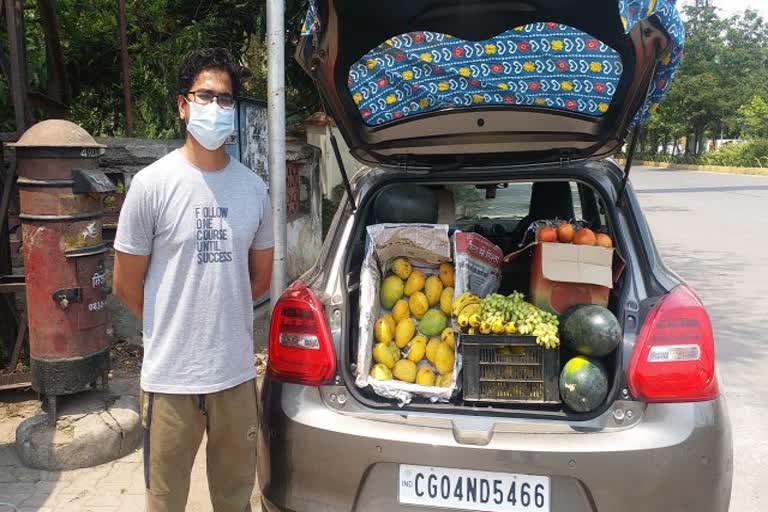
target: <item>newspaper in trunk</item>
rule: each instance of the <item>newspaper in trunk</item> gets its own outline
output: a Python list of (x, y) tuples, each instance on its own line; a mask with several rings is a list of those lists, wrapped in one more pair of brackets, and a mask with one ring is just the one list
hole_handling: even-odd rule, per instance
[(504, 256), (500, 248), (479, 234), (473, 233), (457, 232), (452, 236), (455, 271), (455, 296), (457, 297), (465, 292), (471, 292), (482, 298), (497, 292), (501, 284), (502, 264)]
[[(437, 274), (437, 268), (441, 263), (451, 261), (451, 248), (447, 225), (417, 224), (379, 224), (367, 227), (366, 253), (361, 270), (359, 340), (357, 365), (356, 385), (362, 388), (370, 385), (377, 395), (396, 400), (403, 405), (409, 403), (416, 395), (435, 401), (448, 401), (455, 391), (459, 366), (458, 356), (455, 360), (451, 386), (447, 388), (419, 385), (396, 380), (380, 381), (369, 377), (372, 365), (372, 351), (374, 343), (374, 325), (377, 319), (386, 312), (380, 307), (379, 290), (383, 275), (387, 275), (392, 261), (398, 257), (407, 257), (414, 269), (423, 271), (426, 275)], [(419, 369), (425, 366), (431, 366), (426, 359), (417, 364)]]

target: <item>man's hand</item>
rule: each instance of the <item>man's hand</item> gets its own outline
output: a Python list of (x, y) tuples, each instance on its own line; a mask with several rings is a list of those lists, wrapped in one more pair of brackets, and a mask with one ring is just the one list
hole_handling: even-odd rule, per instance
[(259, 250), (250, 249), (249, 254), (249, 270), (252, 294), (254, 300), (260, 297), (269, 289), (273, 263), (273, 249)]
[(113, 278), (113, 293), (120, 301), (124, 303), (129, 310), (137, 319), (141, 320), (143, 313), (144, 281), (150, 258), (150, 256), (138, 256), (115, 251), (115, 256)]

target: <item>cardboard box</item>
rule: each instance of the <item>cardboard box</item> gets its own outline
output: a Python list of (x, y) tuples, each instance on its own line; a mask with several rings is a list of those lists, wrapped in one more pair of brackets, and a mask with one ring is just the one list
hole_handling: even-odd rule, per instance
[(534, 248), (531, 270), (530, 292), (531, 302), (541, 309), (560, 315), (571, 306), (578, 304), (591, 304), (607, 306), (610, 292), (623, 269), (623, 263), (614, 250), (601, 247), (554, 243), (537, 243)]

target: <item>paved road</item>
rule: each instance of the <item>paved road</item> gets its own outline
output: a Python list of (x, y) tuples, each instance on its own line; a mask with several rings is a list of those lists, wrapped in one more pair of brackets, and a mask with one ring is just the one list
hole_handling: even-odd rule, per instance
[(768, 177), (724, 175), (695, 172), (635, 168), (632, 172), (632, 182), (645, 212), (660, 251), (668, 265), (698, 290), (711, 315), (715, 328), (719, 375), (728, 400), (732, 423), (735, 453), (735, 475), (731, 512), (765, 512), (768, 507), (768, 392), (763, 385), (768, 368), (768, 308), (765, 302), (768, 296)]

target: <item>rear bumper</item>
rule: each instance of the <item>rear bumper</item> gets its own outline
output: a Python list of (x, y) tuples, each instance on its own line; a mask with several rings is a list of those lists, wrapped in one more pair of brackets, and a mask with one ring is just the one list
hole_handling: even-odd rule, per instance
[(496, 432), (486, 446), (470, 446), (458, 443), (451, 429), (399, 424), (341, 414), (323, 404), (318, 389), (277, 383), (268, 379), (262, 389), (259, 476), (266, 511), (393, 511), (414, 512), (425, 509), (398, 504), (397, 489), (399, 463), (551, 476), (551, 512), (637, 511), (662, 510), (709, 512), (728, 512), (732, 475), (732, 451), (730, 427), (724, 399), (692, 404), (648, 405), (642, 420), (630, 429), (607, 432), (534, 433)]

